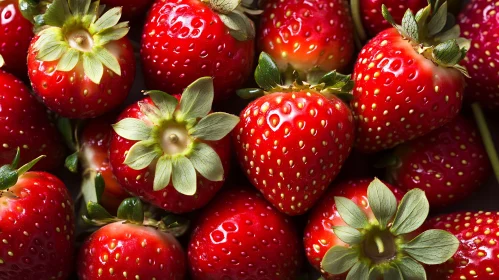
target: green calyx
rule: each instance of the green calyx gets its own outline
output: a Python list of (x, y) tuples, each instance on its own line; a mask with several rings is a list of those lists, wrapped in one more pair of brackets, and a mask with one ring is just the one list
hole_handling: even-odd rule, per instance
[(108, 43), (123, 38), (129, 31), (128, 22), (119, 22), (121, 15), (121, 7), (113, 8), (101, 15), (104, 7), (99, 5), (99, 1), (91, 2), (87, 0), (55, 0), (48, 7), (43, 17), (45, 25), (39, 33), (39, 37), (34, 46), (38, 53), (36, 59), (43, 61), (58, 61), (56, 71), (71, 71), (81, 62), (85, 75), (96, 84), (100, 83), (105, 67), (117, 75), (121, 75), (121, 68), (117, 58), (105, 47)]
[(28, 171), (40, 160), (46, 156), (43, 155), (38, 157), (31, 161), (32, 162), (27, 163), (19, 168), (17, 168), (19, 164), (20, 160), (20, 150), (18, 147), (16, 154), (11, 164), (8, 164), (0, 167), (0, 192), (9, 188), (13, 186), (17, 183), (19, 177)]
[(410, 190), (398, 204), (396, 198), (389, 188), (376, 178), (368, 187), (367, 200), (376, 219), (369, 220), (364, 212), (352, 201), (343, 197), (335, 197), (335, 201), (338, 212), (347, 226), (332, 227), (334, 232), (338, 238), (347, 244), (347, 246), (335, 246), (328, 250), (321, 263), (321, 267), (325, 272), (335, 275), (347, 273), (347, 280), (360, 279), (369, 279), (375, 280), (381, 277), (385, 279), (426, 279), (426, 273), (421, 263), (429, 265), (441, 264), (451, 258), (458, 249), (459, 241), (450, 233), (440, 230), (427, 230), (411, 240), (406, 236), (418, 229), (424, 222), (429, 212), (429, 203), (423, 191), (418, 189)]
[(409, 8), (403, 16), (401, 25), (395, 23), (393, 18), (385, 5), (382, 5), (382, 13), (385, 19), (396, 28), (403, 37), (411, 42), (416, 51), (440, 66), (454, 68), (458, 70), (466, 76), (469, 77), (466, 69), (458, 63), (465, 57), (470, 45), (470, 41), (464, 38), (460, 37), (460, 27), (455, 22), (454, 16), (448, 12), (448, 6), (446, 1), (433, 0), (429, 0), (429, 5), (418, 11), (415, 16)]
[(255, 38), (255, 28), (253, 23), (244, 13), (248, 13), (255, 14), (255, 11), (245, 8), (241, 1), (242, 0), (200, 0), (210, 6), (213, 10), (217, 12), (221, 20), (229, 30), (232, 37), (239, 41), (246, 41), (251, 40)]
[(52, 4), (53, 0), (19, 0), (19, 8), (21, 13), (25, 18), (33, 23), (37, 27), (43, 26), (45, 24), (43, 15), (46, 11), (48, 6)]
[(213, 81), (209, 76), (197, 80), (185, 89), (179, 102), (172, 96), (160, 91), (149, 91), (145, 93), (152, 98), (153, 104), (146, 102), (139, 102), (139, 106), (146, 119), (142, 120), (131, 118), (126, 118), (113, 125), (114, 131), (122, 137), (131, 140), (137, 141), (128, 152), (124, 163), (134, 170), (141, 170), (155, 164), (155, 171), (153, 187), (155, 191), (162, 190), (172, 182), (173, 187), (179, 192), (185, 195), (195, 195), (197, 187), (197, 174), (211, 181), (222, 181), (224, 177), (224, 172), (221, 160), (213, 148), (209, 145), (210, 141), (217, 141), (222, 139), (240, 122), (238, 117), (230, 114), (219, 112), (208, 114), (210, 112), (214, 96)]

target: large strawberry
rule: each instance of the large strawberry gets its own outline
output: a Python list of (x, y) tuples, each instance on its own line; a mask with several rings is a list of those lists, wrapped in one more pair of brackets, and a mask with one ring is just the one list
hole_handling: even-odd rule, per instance
[(239, 121), (238, 117), (224, 113), (213, 113), (209, 114), (214, 95), (213, 80), (207, 76), (199, 79), (185, 89), (179, 103), (176, 98), (160, 91), (146, 91), (148, 97), (132, 105), (123, 111), (115, 124), (110, 146), (110, 160), (114, 173), (122, 187), (128, 191), (161, 208), (176, 213), (188, 212), (204, 206), (222, 186), (228, 173), (231, 147), (230, 138), (226, 136)]
[(264, 2), (264, 11), (261, 17), (259, 36), (259, 48), (273, 57), (282, 72), (287, 70), (289, 66), (303, 74), (312, 74), (317, 71), (327, 72), (338, 69), (342, 69), (349, 64), (354, 51), (353, 26), (347, 1), (343, 0), (324, 1), (326, 0), (310, 1), (286, 0), (270, 0)]
[[(262, 53), (255, 75), (257, 83), (266, 91), (265, 95), (251, 102), (240, 114), (241, 121), (234, 130), (233, 137), (239, 162), (250, 181), (278, 210), (290, 215), (304, 214), (315, 203), (338, 173), (351, 150), (354, 137), (354, 126), (350, 108), (333, 93), (347, 92), (351, 89), (350, 78), (334, 72), (327, 73), (317, 85), (313, 85), (297, 82), (289, 86), (280, 86), (279, 68), (266, 53)], [(264, 94), (261, 88), (239, 93)]]
[(146, 85), (150, 89), (162, 90), (171, 94), (177, 94), (195, 80), (204, 76), (210, 76), (214, 78), (215, 90), (215, 102), (226, 99), (242, 86), (252, 71), (254, 55), (254, 30), (253, 23), (240, 11), (244, 10), (239, 6), (240, 0), (229, 0), (225, 1), (217, 0), (202, 1), (198, 0), (160, 0), (155, 2), (150, 10), (143, 30), (141, 54)]
[(108, 7), (122, 7), (122, 15), (123, 19), (128, 20), (132, 20), (138, 17), (143, 17), (146, 13), (148, 9), (155, 0), (130, 0), (126, 1), (118, 0), (101, 0), (100, 2)]
[[(48, 170), (58, 168), (62, 163), (65, 149), (59, 138), (59, 134), (57, 130), (48, 118), (46, 110), (30, 93), (28, 88), (19, 80), (12, 75), (0, 70), (0, 157), (0, 165), (9, 164), (16, 153), (16, 148), (20, 147), (23, 152), (23, 156), (21, 160), (22, 165), (34, 159), (41, 154), (47, 155), (35, 168), (39, 170)], [(0, 55), (0, 65), (2, 59)]]
[(75, 0), (68, 3), (67, 0), (54, 0), (43, 17), (46, 24), (40, 32), (33, 38), (28, 55), (28, 64), (29, 76), (34, 90), (48, 108), (65, 117), (72, 118), (90, 118), (95, 117), (115, 108), (124, 101), (131, 87), (135, 74), (135, 62), (132, 47), (129, 40), (125, 37), (129, 29), (126, 22), (118, 23), (121, 15), (121, 8), (114, 8), (101, 15), (98, 1), (92, 3), (88, 0)]
[(474, 125), (461, 116), (446, 125), (424, 136), (405, 143), (397, 147), (390, 161), (387, 171), (388, 178), (393, 184), (405, 189), (419, 188), (424, 190), (432, 208), (444, 207), (464, 199), (487, 180), (490, 174), (490, 164), (480, 136)]
[(0, 280), (37, 279), (41, 280), (58, 279), (67, 279), (73, 265), (74, 217), (72, 199), (65, 186), (57, 177), (45, 172), (27, 172), (41, 157), (36, 159), (17, 169), (19, 162), (19, 149), (11, 165), (3, 165), (0, 169), (0, 201), (2, 205), (0, 213), (0, 239), (3, 243), (0, 247)]
[(497, 279), (497, 270), (499, 267), (499, 242), (498, 238), (499, 234), (499, 213), (479, 211), (480, 212), (460, 212), (439, 216), (428, 221), (426, 225), (428, 228), (445, 230), (453, 234), (460, 242), (458, 250), (450, 260), (441, 265), (427, 268), (429, 280), (461, 280), (465, 279), (469, 280), (473, 279), (480, 280), (493, 280)]
[[(420, 263), (431, 265), (444, 263), (456, 252), (459, 242), (454, 236), (442, 230), (428, 230), (417, 235), (429, 212), (429, 205), (423, 191), (417, 189), (409, 191), (398, 204), (399, 192), (395, 190), (396, 195), (384, 184), (376, 179), (367, 186), (366, 182), (360, 181), (355, 185), (342, 185), (343, 188), (331, 193), (348, 196), (326, 197), (323, 202), (312, 215), (305, 233), (305, 244), (307, 248), (307, 253), (315, 267), (320, 261), (320, 267), (324, 277), (328, 279), (399, 279), (426, 279), (425, 269)], [(328, 228), (332, 228), (332, 234)]]
[(357, 124), (357, 148), (365, 152), (373, 152), (393, 147), (403, 142), (425, 134), (451, 121), (461, 110), (464, 86), (464, 78), (460, 71), (466, 74), (466, 70), (457, 64), (464, 56), (469, 42), (459, 37), (459, 26), (446, 25), (447, 5), (445, 1), (441, 6), (437, 7), (433, 4), (419, 11), (416, 16), (409, 10), (405, 13), (402, 26), (395, 24), (387, 8), (383, 6), (384, 17), (396, 27), (385, 30), (372, 39), (362, 50), (356, 62), (354, 74), (355, 86), (351, 103)]
[(294, 225), (290, 220), (270, 206), (258, 193), (243, 188), (230, 190), (217, 197), (207, 208), (194, 226), (188, 249), (188, 257), (192, 280), (207, 280), (230, 279), (247, 280), (254, 279), (293, 280), (297, 278), (302, 261), (302, 257), (299, 238)]

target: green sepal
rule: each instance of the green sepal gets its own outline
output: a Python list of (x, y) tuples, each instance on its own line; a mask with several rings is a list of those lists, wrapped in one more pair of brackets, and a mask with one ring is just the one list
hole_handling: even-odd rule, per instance
[(346, 224), (354, 228), (363, 228), (368, 225), (368, 221), (367, 217), (363, 211), (351, 200), (344, 197), (334, 197), (335, 203), (339, 214)]
[(100, 226), (103, 225), (117, 221), (117, 219), (113, 216), (103, 207), (97, 203), (90, 200), (87, 204), (87, 211), (86, 215), (81, 216), (85, 222), (89, 224), (94, 225)]
[(401, 259), (400, 263), (397, 264), (397, 266), (401, 272), (404, 278), (402, 279), (415, 280), (426, 280), (426, 273), (424, 268), (421, 264), (409, 257), (406, 256)]
[(433, 36), (437, 34), (443, 30), (446, 24), (447, 20), (447, 2), (444, 2), (438, 9), (437, 11), (432, 17), (428, 24), (428, 34), (429, 36)]
[(262, 89), (258, 88), (243, 88), (245, 89), (240, 89), (236, 91), (236, 94), (240, 97), (244, 99), (255, 99), (264, 96), (264, 92)]
[(40, 0), (19, 0), (18, 5), (20, 11), (24, 18), (33, 23), (35, 23), (34, 18), (36, 16), (40, 14), (41, 13)]
[(403, 276), (400, 270), (397, 266), (393, 266), (391, 267), (390, 267), (384, 272), (383, 277), (384, 280), (404, 280)]
[(180, 193), (189, 196), (195, 195), (197, 187), (197, 183), (196, 172), (194, 167), (190, 160), (183, 156), (179, 156), (173, 159), (173, 163), (172, 180), (174, 188)]
[(146, 101), (138, 101), (137, 104), (141, 112), (145, 115), (152, 126), (160, 126), (163, 120), (168, 120), (172, 118), (166, 118), (168, 117), (162, 115), (162, 113), (158, 107)]
[(67, 51), (68, 47), (67, 43), (63, 42), (53, 41), (49, 42), (47, 42), (44, 46), (38, 53), (36, 57), (36, 59), (44, 61), (53, 61), (57, 60)]
[(255, 35), (255, 29), (253, 24), (251, 20), (245, 15), (239, 11), (235, 10), (231, 12), (226, 14), (219, 14), (220, 19), (229, 30), (232, 37), (239, 41), (245, 41), (254, 39)]
[(205, 116), (210, 112), (213, 101), (214, 95), (213, 79), (210, 77), (203, 77), (198, 79), (191, 84), (183, 91), (179, 105), (179, 109), (176, 113), (177, 119), (181, 120), (185, 120), (201, 118)]
[(63, 54), (57, 65), (56, 70), (61, 71), (68, 71), (72, 70), (76, 66), (80, 59), (80, 52), (74, 49), (69, 49), (68, 51)]
[(382, 275), (381, 271), (377, 268), (379, 267), (372, 267), (371, 269), (370, 267), (369, 273), (368, 280), (378, 280)]
[(89, 172), (85, 173), (82, 181), (81, 188), (81, 194), (83, 198), (84, 203), (92, 202), (101, 203), (101, 197), (104, 192), (105, 188), (105, 183), (102, 175), (94, 170), (90, 170)]
[(241, 0), (209, 0), (210, 7), (219, 13), (225, 14), (229, 13), (233, 11), (241, 4)]
[(402, 28), (405, 34), (406, 35), (410, 38), (417, 42), (418, 42), (420, 38), (419, 37), (418, 25), (417, 23), (414, 15), (410, 9), (407, 9), (402, 19)]
[(177, 236), (182, 236), (187, 230), (189, 227), (189, 220), (181, 216), (170, 214), (168, 215), (167, 215), (161, 219), (161, 225), (159, 229), (163, 231), (168, 232), (173, 235), (179, 237)]
[(402, 249), (411, 257), (420, 262), (430, 265), (442, 264), (454, 255), (459, 247), (460, 242), (456, 237), (447, 231), (432, 229), (433, 230), (428, 230), (422, 233), (409, 242), (402, 245)]
[(392, 226), (389, 230), (395, 235), (399, 235), (408, 233), (412, 232), (420, 227), (424, 222), (429, 212), (429, 203), (423, 191), (419, 189), (412, 189), (403, 197), (398, 207), (396, 215)]
[(89, 30), (92, 33), (97, 33), (104, 30), (108, 29), (116, 25), (119, 21), (121, 17), (122, 11), (122, 7), (114, 7), (109, 10), (100, 17), (92, 24), (90, 25)]
[(143, 140), (148, 140), (151, 136), (152, 128), (143, 121), (135, 118), (126, 118), (121, 120), (117, 123), (112, 125), (113, 130), (120, 136), (126, 139), (138, 141)]
[(213, 148), (208, 145), (204, 143), (197, 143), (193, 148), (192, 154), (188, 157), (197, 172), (199, 172), (202, 176), (211, 181), (222, 181), (224, 177), (224, 171), (222, 163), (218, 155)]
[(370, 206), (382, 229), (386, 228), (388, 224), (391, 220), (395, 214), (397, 210), (397, 202), (396, 198), (391, 190), (382, 182), (379, 179), (375, 178), (370, 184), (367, 191), (367, 195)]
[(124, 163), (134, 170), (141, 170), (147, 167), (157, 158), (163, 154), (161, 150), (154, 141), (150, 140), (144, 140), (134, 144), (130, 149), (127, 154), (125, 158)]
[(73, 127), (70, 120), (66, 118), (58, 118), (57, 121), (57, 126), (58, 130), (61, 134), (63, 137), (64, 141), (69, 148), (73, 151), (77, 150), (75, 138), (75, 133), (73, 129)]
[(0, 190), (5, 190), (13, 186), (17, 183), (19, 177), (21, 176), (35, 165), (40, 160), (46, 156), (43, 155), (38, 157), (29, 162), (22, 166), (17, 169), (20, 161), (20, 148), (18, 147), (14, 158), (11, 164), (7, 164), (0, 167)]
[(94, 36), (94, 43), (103, 46), (112, 41), (116, 41), (121, 39), (127, 35), (130, 29), (128, 25), (128, 22), (122, 22), (111, 28), (100, 32)]
[(127, 198), (122, 201), (117, 210), (117, 215), (118, 219), (120, 219), (137, 224), (142, 224), (144, 221), (144, 212), (143, 205), (140, 199), (136, 197), (130, 197), (132, 198)]
[(65, 162), (65, 166), (69, 171), (73, 173), (77, 173), (78, 171), (79, 153), (77, 152), (75, 152), (70, 155), (66, 157)]
[(99, 84), (104, 72), (104, 67), (103, 65), (94, 53), (89, 52), (85, 52), (82, 56), (83, 60), (83, 68), (86, 76), (93, 82), (97, 84)]
[(68, 1), (64, 0), (54, 0), (51, 4), (47, 6), (47, 10), (43, 16), (43, 21), (46, 25), (59, 27), (63, 27), (64, 24), (66, 20), (71, 14), (70, 9), (68, 5)]
[(158, 191), (163, 189), (167, 187), (170, 182), (172, 171), (172, 162), (171, 158), (167, 155), (162, 155), (158, 160), (156, 164), (155, 175), (153, 185), (153, 189), (154, 191)]
[(116, 57), (109, 52), (106, 48), (99, 46), (97, 46), (92, 49), (95, 55), (95, 56), (102, 64), (103, 65), (119, 76), (121, 76), (121, 67)]
[(333, 226), (333, 231), (336, 236), (342, 241), (350, 245), (355, 245), (361, 243), (363, 240), (363, 234), (358, 230), (349, 226)]
[(277, 87), (281, 82), (281, 78), (279, 69), (277, 65), (271, 57), (266, 53), (262, 52), (259, 57), (259, 61), (255, 71), (255, 80), (259, 86), (265, 90), (265, 91), (269, 91), (275, 87)]
[(353, 267), (356, 262), (358, 262), (359, 252), (354, 248), (349, 248), (341, 246), (332, 246), (326, 253), (323, 258), (321, 262), (321, 268), (328, 273), (335, 275), (342, 274), (346, 272)]
[(83, 15), (87, 13), (90, 6), (91, 1), (89, 0), (68, 0), (69, 6), (70, 9), (73, 15), (79, 15), (79, 16)]
[(192, 136), (203, 140), (210, 141), (217, 141), (223, 138), (230, 133), (233, 129), (239, 122), (239, 117), (229, 114), (221, 112), (217, 112), (208, 115), (201, 119), (194, 127), (189, 130), (189, 132)]
[(354, 266), (352, 267), (347, 275), (346, 280), (356, 280), (365, 279), (367, 280), (369, 276), (369, 268), (364, 262), (360, 261), (356, 262)]
[(178, 101), (175, 97), (168, 94), (164, 92), (155, 90), (150, 90), (152, 91), (146, 91), (145, 94), (149, 96), (153, 101), (153, 102), (159, 110), (165, 119), (171, 119), (178, 105)]

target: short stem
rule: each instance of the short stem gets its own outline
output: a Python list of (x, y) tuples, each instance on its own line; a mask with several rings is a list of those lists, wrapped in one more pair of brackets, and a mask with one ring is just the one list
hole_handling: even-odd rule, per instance
[(374, 239), (376, 245), (379, 253), (380, 254), (384, 253), (385, 250), (383, 241), (382, 240), (379, 236), (375, 236)]
[(499, 183), (499, 158), (495, 147), (492, 138), (491, 134), (489, 129), (484, 115), (479, 103), (473, 103), (471, 106), (484, 144), (487, 153), (491, 163), (496, 178)]
[(354, 23), (355, 28), (357, 35), (361, 42), (364, 42), (367, 38), (367, 36), (362, 24), (360, 13), (360, 7), (359, 0), (352, 0), (350, 1), (351, 5), (351, 11)]

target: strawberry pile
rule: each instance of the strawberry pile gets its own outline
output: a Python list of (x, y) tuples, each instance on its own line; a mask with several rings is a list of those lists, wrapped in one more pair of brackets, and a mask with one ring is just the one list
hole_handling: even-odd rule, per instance
[(499, 214), (491, 186), (499, 183), (499, 162), (492, 127), (499, 125), (492, 112), (499, 107), (499, 2), (480, 0), (406, 0), (155, 0), (0, 0), (0, 280), (98, 279), (197, 280), (287, 280), (303, 279), (342, 280), (434, 280), (499, 279)]

